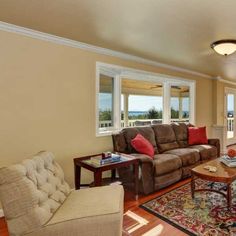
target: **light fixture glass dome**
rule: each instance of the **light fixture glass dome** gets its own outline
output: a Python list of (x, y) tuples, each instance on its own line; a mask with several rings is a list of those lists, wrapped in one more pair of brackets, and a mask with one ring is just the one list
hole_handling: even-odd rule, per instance
[(232, 39), (223, 39), (225, 40), (220, 40), (215, 42), (211, 44), (211, 48), (215, 50), (218, 54), (222, 55), (227, 56), (235, 52), (236, 50), (236, 40)]
[(211, 48), (215, 50), (218, 54), (227, 56), (228, 55), (229, 55), (235, 52), (236, 50), (236, 40), (226, 39), (228, 40), (220, 40), (215, 42), (211, 44)]

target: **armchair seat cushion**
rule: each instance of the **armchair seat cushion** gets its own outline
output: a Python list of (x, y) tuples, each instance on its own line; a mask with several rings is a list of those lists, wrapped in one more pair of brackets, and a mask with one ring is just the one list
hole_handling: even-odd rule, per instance
[(63, 204), (58, 210), (47, 224), (48, 225), (59, 223), (64, 221), (88, 217), (113, 214), (119, 213), (121, 208), (123, 204), (123, 187), (120, 185), (116, 186), (107, 186), (90, 188), (77, 190), (72, 191)]
[(154, 156), (154, 160), (155, 176), (160, 176), (164, 174), (172, 172), (182, 167), (182, 163), (180, 157), (179, 157), (175, 155), (169, 154), (158, 154)]
[(195, 164), (196, 163), (200, 160), (200, 155), (198, 150), (197, 149), (189, 148), (180, 148), (176, 149), (170, 150), (164, 153), (169, 154), (177, 155), (181, 159), (183, 167)]
[(97, 187), (72, 191), (65, 201), (53, 216), (48, 223), (37, 232), (33, 232), (31, 236), (45, 236), (62, 235), (75, 236), (79, 235), (88, 236), (94, 236), (101, 235), (108, 236), (112, 235), (117, 236), (122, 234), (123, 198), (124, 192), (122, 186), (105, 186), (103, 187)]
[(214, 146), (206, 144), (201, 144), (203, 145), (195, 145), (188, 147), (191, 148), (192, 148), (199, 151), (200, 155), (202, 161), (205, 161), (211, 159), (216, 158), (218, 154), (217, 153), (217, 148)]

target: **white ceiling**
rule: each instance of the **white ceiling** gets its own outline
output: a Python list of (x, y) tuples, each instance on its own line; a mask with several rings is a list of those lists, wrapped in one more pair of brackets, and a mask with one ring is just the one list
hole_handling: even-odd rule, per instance
[(210, 44), (214, 41), (229, 38), (236, 39), (236, 0), (52, 0), (0, 0), (0, 21), (6, 22), (71, 39), (139, 56), (159, 62), (181, 67), (214, 76), (221, 76), (222, 78), (236, 81), (236, 54), (226, 57), (221, 56), (217, 54), (210, 48)]

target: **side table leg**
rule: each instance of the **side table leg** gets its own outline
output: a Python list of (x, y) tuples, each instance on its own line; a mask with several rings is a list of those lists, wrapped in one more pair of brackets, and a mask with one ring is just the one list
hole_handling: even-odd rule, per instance
[(228, 184), (227, 187), (227, 205), (230, 210), (231, 207), (232, 199), (231, 184)]
[(74, 179), (75, 185), (75, 189), (77, 189), (75, 190), (80, 189), (81, 175), (81, 167), (77, 165), (74, 166), (75, 177), (75, 181)]
[(138, 191), (139, 183), (139, 164), (138, 162), (133, 165), (134, 169), (134, 180), (135, 194), (135, 200), (138, 200), (138, 193), (139, 189)]
[(112, 169), (111, 172), (111, 180), (114, 181), (116, 177), (116, 169)]
[(97, 186), (101, 186), (102, 184), (102, 172), (101, 171), (98, 171), (94, 172), (94, 185)]
[(194, 198), (195, 186), (195, 181), (194, 176), (192, 173), (191, 180), (191, 194), (192, 198)]

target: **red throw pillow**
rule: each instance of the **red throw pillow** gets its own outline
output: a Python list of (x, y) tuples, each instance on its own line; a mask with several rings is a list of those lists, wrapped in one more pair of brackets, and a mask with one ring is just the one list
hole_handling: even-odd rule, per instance
[(131, 144), (136, 151), (142, 154), (145, 154), (149, 156), (153, 159), (154, 157), (154, 149), (151, 143), (140, 134), (137, 134), (135, 138), (131, 140)]
[(189, 133), (188, 141), (189, 145), (202, 144), (207, 144), (208, 142), (207, 136), (206, 133), (206, 127), (188, 127), (188, 135)]

